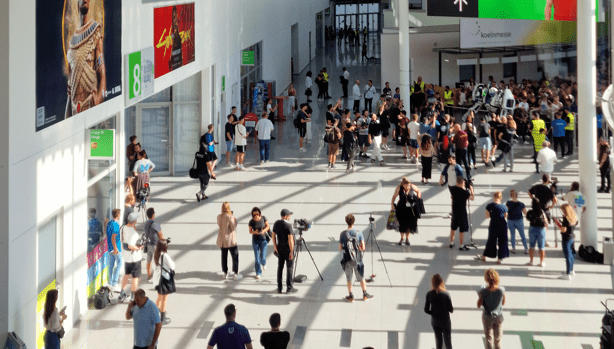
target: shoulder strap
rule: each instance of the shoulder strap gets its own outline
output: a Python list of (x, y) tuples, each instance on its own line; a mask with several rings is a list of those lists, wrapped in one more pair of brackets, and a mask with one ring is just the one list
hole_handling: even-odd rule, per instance
[(170, 271), (166, 270), (163, 265), (164, 263), (164, 259), (163, 257), (165, 253), (162, 253), (160, 256), (160, 265), (161, 269), (170, 274)]

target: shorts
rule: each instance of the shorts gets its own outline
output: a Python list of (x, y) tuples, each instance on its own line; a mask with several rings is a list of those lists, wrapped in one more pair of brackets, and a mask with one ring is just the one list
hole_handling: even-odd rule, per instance
[(414, 149), (418, 149), (419, 148), (418, 141), (417, 139), (410, 139), (410, 141), (409, 146)]
[(490, 138), (491, 137), (480, 137), (479, 139), (479, 143), (478, 143), (481, 148), (481, 149), (489, 151), (492, 149), (492, 142)]
[(457, 229), (462, 233), (468, 232), (469, 228), (468, 218), (466, 214), (458, 214), (458, 215), (453, 213), (451, 221), (451, 230), (455, 231)]
[(348, 282), (352, 282), (353, 273), (354, 274), (356, 275), (356, 281), (361, 282), (364, 280), (364, 264), (360, 263), (352, 262), (347, 262), (344, 266), (344, 271), (346, 275), (346, 281)]
[(148, 245), (146, 251), (147, 249), (146, 256), (146, 260), (147, 264), (150, 264), (152, 262), (156, 247)]
[(226, 141), (226, 151), (228, 152), (232, 152), (233, 146), (233, 142), (231, 139), (230, 141)]
[(207, 152), (208, 160), (211, 161), (216, 161), (218, 159), (216, 153), (214, 152)]
[(132, 275), (133, 278), (137, 278), (140, 277), (141, 273), (141, 260), (137, 262), (129, 263), (125, 263), (124, 265), (124, 269), (125, 275)]
[(359, 135), (358, 138), (358, 145), (361, 147), (368, 145), (368, 135)]
[(300, 138), (304, 138), (306, 134), (306, 127), (299, 127), (298, 129), (298, 133)]
[(237, 145), (237, 152), (240, 153), (245, 153), (245, 150), (246, 146), (244, 145)]
[(530, 248), (535, 248), (536, 244), (539, 250), (543, 250), (545, 246), (546, 234), (546, 229), (543, 227), (536, 227), (530, 226), (529, 228), (529, 232)]
[(388, 137), (389, 135), (389, 130), (388, 128), (384, 128), (382, 131), (382, 132), (381, 136), (384, 137)]
[(328, 143), (328, 147), (329, 155), (337, 155), (339, 148), (339, 144), (337, 143)]

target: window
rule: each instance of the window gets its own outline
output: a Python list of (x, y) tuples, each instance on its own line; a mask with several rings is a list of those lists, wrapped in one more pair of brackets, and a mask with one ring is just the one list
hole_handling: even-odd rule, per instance
[(460, 65), (459, 68), (459, 78), (460, 82), (462, 82), (469, 81), (472, 77), (475, 81), (475, 65)]
[(409, 5), (409, 9), (412, 10), (422, 10), (423, 8), (422, 0), (410, 0), (408, 1)]
[(511, 63), (504, 63), (503, 66), (503, 70), (504, 78), (512, 78), (516, 79), (517, 63), (515, 62)]

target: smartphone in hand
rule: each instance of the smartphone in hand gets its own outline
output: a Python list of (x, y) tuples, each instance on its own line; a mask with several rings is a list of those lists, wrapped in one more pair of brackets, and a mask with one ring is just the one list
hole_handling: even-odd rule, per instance
[(59, 312), (59, 314), (64, 315), (65, 313), (66, 308), (67, 310), (67, 306), (64, 306)]

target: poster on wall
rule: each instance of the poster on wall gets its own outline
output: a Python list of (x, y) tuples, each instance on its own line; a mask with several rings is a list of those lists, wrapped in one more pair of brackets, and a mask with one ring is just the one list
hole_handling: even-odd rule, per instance
[(121, 0), (36, 0), (36, 132), (121, 95), (121, 27), (122, 23)]
[(149, 48), (126, 55), (126, 64), (125, 77), (126, 85), (125, 90), (126, 105), (131, 105), (153, 94), (154, 90), (154, 47), (149, 47)]
[(172, 71), (195, 61), (194, 3), (188, 4), (176, 5), (154, 9), (154, 37), (155, 59), (155, 78), (160, 77)]

